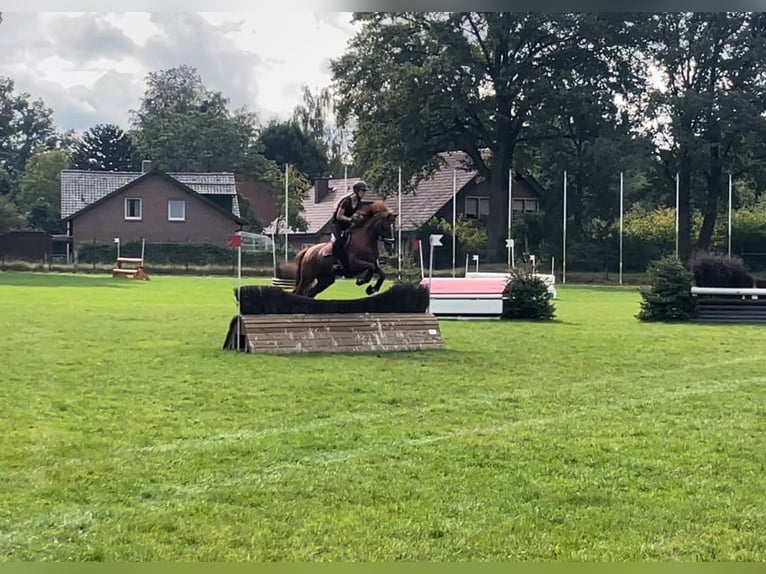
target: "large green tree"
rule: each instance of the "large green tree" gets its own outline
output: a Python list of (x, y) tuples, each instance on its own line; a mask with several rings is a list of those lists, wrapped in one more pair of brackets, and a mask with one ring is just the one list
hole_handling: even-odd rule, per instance
[(115, 124), (97, 124), (85, 132), (81, 137), (76, 140), (73, 156), (73, 165), (75, 169), (104, 171), (132, 171), (138, 169), (140, 165), (139, 153), (130, 136)]
[(36, 153), (29, 161), (24, 172), (19, 179), (19, 189), (16, 201), (19, 210), (25, 218), (28, 228), (42, 230), (51, 233), (59, 233), (64, 231), (60, 216), (60, 172), (71, 167), (71, 159), (68, 153), (62, 150), (50, 150)]
[(24, 170), (29, 159), (40, 149), (52, 149), (59, 145), (61, 139), (56, 132), (52, 118), (52, 110), (46, 106), (41, 99), (32, 100), (29, 93), (16, 93), (13, 79), (0, 77), (0, 194), (8, 194), (14, 191), (19, 177)]
[(246, 109), (229, 110), (229, 101), (222, 93), (208, 90), (195, 68), (184, 65), (179, 67), (150, 73), (147, 77), (147, 88), (138, 110), (131, 110), (132, 135), (143, 158), (152, 160), (157, 167), (170, 171), (198, 171), (202, 172), (231, 171), (247, 177), (264, 178), (275, 167), (263, 155), (255, 141), (257, 133), (257, 117)]
[(294, 107), (292, 120), (300, 126), (301, 130), (321, 146), (327, 159), (328, 171), (336, 177), (344, 172), (344, 162), (351, 140), (352, 125), (339, 125), (337, 114), (337, 99), (331, 87), (325, 87), (315, 93), (306, 85), (302, 86), (303, 102)]
[(23, 228), (24, 219), (19, 213), (15, 203), (7, 196), (0, 195), (0, 234), (12, 230)]
[[(508, 174), (519, 140), (530, 137), (542, 138), (561, 137), (564, 125), (548, 120), (552, 113), (543, 111), (555, 105), (551, 94), (574, 87), (599, 89), (619, 81), (620, 72), (613, 47), (621, 32), (619, 20), (589, 15), (565, 14), (463, 12), (459, 13), (356, 13), (353, 19), (362, 26), (344, 55), (332, 63), (341, 120), (354, 117), (357, 128), (353, 153), (357, 165), (380, 191), (395, 189), (397, 168), (401, 167), (405, 181), (417, 182), (438, 167), (437, 153), (450, 150), (462, 150), (471, 158), (473, 166), (489, 184), (492, 204), (507, 205)], [(505, 253), (502, 240), (507, 231), (507, 209), (492, 209), (488, 221), (488, 257), (496, 259)], [(539, 116), (544, 116), (548, 134), (537, 125)]]
[(277, 164), (280, 169), (284, 169), (285, 164), (291, 165), (310, 179), (325, 176), (328, 168), (328, 160), (326, 150), (322, 143), (306, 132), (305, 133), (295, 121), (281, 122), (274, 121), (262, 129), (258, 137), (258, 141), (263, 151), (263, 155)]
[[(668, 183), (672, 183), (673, 193), (676, 173), (679, 177), (679, 254), (683, 260), (688, 259), (694, 249), (706, 249), (710, 247), (724, 186), (724, 171), (741, 172), (762, 161), (766, 128), (763, 113), (766, 107), (766, 32), (762, 13), (663, 13), (633, 18), (646, 30), (646, 52), (663, 76), (662, 85), (652, 91), (650, 112), (659, 127), (657, 135), (661, 138), (661, 156)], [(691, 235), (692, 212), (696, 209), (703, 214), (703, 222), (694, 245)]]

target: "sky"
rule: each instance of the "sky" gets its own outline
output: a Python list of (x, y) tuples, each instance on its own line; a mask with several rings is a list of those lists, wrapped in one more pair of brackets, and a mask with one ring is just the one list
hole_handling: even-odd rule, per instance
[(306, 83), (314, 92), (330, 84), (329, 61), (343, 54), (355, 31), (350, 12), (143, 12), (3, 12), (0, 27), (0, 75), (14, 79), (16, 92), (28, 92), (34, 99), (41, 98), (52, 111), (56, 127), (62, 131), (71, 129), (81, 132), (99, 123), (116, 123), (126, 130), (129, 126), (129, 110), (138, 108), (146, 87), (145, 78), (148, 73), (187, 64), (197, 69), (206, 88), (224, 93), (233, 109), (244, 106), (257, 113), (263, 124), (274, 118), (286, 119), (302, 100), (301, 86)]

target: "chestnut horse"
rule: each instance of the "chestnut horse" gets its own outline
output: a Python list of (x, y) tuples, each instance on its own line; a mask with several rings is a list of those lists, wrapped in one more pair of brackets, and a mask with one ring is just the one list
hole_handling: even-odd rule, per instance
[[(350, 278), (357, 277), (356, 284), (361, 285), (369, 283), (374, 275), (378, 277), (376, 283), (366, 288), (366, 294), (371, 295), (379, 290), (386, 277), (379, 263), (378, 241), (382, 241), (388, 254), (394, 253), (394, 225), (397, 214), (389, 209), (383, 201), (376, 201), (361, 208), (358, 212), (359, 222), (349, 230), (347, 240), (348, 267), (345, 277)], [(334, 259), (332, 252), (332, 243), (328, 241), (305, 248), (296, 255), (295, 286), (293, 293), (313, 298), (335, 282), (336, 273), (333, 269)]]

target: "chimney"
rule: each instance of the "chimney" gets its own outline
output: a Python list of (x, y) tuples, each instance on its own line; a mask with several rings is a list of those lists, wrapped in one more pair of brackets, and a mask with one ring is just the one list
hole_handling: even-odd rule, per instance
[(321, 202), (329, 193), (329, 178), (316, 178), (314, 185), (314, 203), (317, 204)]
[(152, 170), (152, 164), (151, 160), (142, 160), (141, 169), (142, 173), (146, 173)]

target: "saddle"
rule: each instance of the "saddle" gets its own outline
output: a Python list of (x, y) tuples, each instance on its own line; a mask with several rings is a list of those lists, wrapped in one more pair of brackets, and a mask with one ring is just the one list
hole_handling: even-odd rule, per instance
[[(323, 257), (333, 256), (333, 243), (330, 239), (330, 241), (325, 242), (320, 252)], [(336, 241), (342, 241), (344, 249), (348, 247), (350, 237), (350, 233), (347, 231), (342, 238), (336, 239)]]

